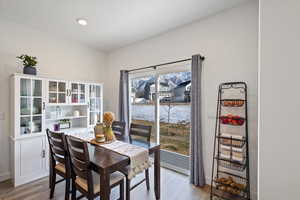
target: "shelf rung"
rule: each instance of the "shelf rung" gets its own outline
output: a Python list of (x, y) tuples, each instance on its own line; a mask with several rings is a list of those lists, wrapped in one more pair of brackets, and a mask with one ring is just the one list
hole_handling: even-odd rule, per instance
[(237, 161), (236, 161), (229, 159), (223, 158), (216, 156), (215, 159), (229, 162), (233, 164), (235, 164), (243, 166), (245, 165), (245, 163)]
[(242, 99), (222, 99), (218, 101), (242, 101), (246, 102), (248, 100)]
[(240, 139), (231, 137), (217, 136), (215, 137), (222, 139), (227, 139), (236, 141), (240, 141), (245, 142), (245, 139)]

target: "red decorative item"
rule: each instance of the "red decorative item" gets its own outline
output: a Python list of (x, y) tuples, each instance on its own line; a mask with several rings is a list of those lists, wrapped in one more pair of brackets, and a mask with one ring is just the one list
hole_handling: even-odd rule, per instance
[(221, 116), (220, 119), (222, 124), (226, 124), (240, 126), (244, 124), (245, 120), (245, 119), (239, 116), (234, 116), (230, 114), (229, 114), (225, 116)]

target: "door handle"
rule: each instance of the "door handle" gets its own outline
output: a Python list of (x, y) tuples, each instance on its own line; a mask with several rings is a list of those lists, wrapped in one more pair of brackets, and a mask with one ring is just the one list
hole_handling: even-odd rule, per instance
[(43, 108), (41, 109), (45, 110), (45, 102), (43, 102)]

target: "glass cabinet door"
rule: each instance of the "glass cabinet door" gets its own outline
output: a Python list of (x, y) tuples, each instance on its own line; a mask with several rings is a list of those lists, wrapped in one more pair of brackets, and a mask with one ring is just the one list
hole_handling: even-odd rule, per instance
[(85, 103), (85, 98), (86, 100), (85, 94), (86, 90), (85, 92), (85, 85), (83, 84), (79, 84), (79, 90), (80, 88), (79, 93), (79, 102), (81, 103)]
[(71, 94), (72, 92), (71, 99), (71, 103), (78, 103), (78, 90), (79, 92), (78, 88), (78, 84), (76, 83), (71, 83)]
[(59, 102), (57, 100), (57, 82), (55, 81), (49, 81), (48, 88), (49, 86), (48, 90), (49, 94), (48, 103), (55, 103)]
[(65, 82), (58, 82), (58, 103), (67, 103), (66, 98), (67, 100), (67, 86)]
[(49, 81), (48, 87), (48, 93), (49, 98), (48, 99), (48, 103), (55, 104), (62, 104), (67, 103), (67, 87), (66, 82), (56, 81)]
[(20, 128), (21, 134), (24, 134), (31, 133), (31, 125), (30, 127), (31, 117), (31, 80), (29, 79), (25, 79), (21, 78), (20, 81)]
[(86, 97), (85, 84), (75, 83), (71, 83), (71, 103), (76, 104), (80, 103), (81, 104), (86, 103)]
[(42, 119), (43, 111), (42, 113), (43, 108), (42, 85), (42, 80), (34, 80), (23, 78), (21, 78), (20, 81), (20, 133), (21, 135), (41, 132), (43, 127)]
[(28, 79), (21, 78), (20, 83), (20, 91), (21, 89), (20, 93), (21, 97), (30, 97), (31, 95), (31, 81), (32, 80)]
[(101, 122), (102, 120), (102, 107), (101, 90), (101, 86), (99, 85), (90, 85), (89, 88), (89, 98), (90, 102), (89, 103), (90, 107), (89, 112), (89, 125), (92, 126), (96, 124), (97, 122)]

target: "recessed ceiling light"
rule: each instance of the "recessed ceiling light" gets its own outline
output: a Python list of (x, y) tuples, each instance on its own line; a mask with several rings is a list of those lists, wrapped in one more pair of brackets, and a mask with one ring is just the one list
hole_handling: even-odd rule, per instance
[(76, 20), (79, 25), (86, 26), (87, 24), (87, 20), (82, 18), (79, 18)]

